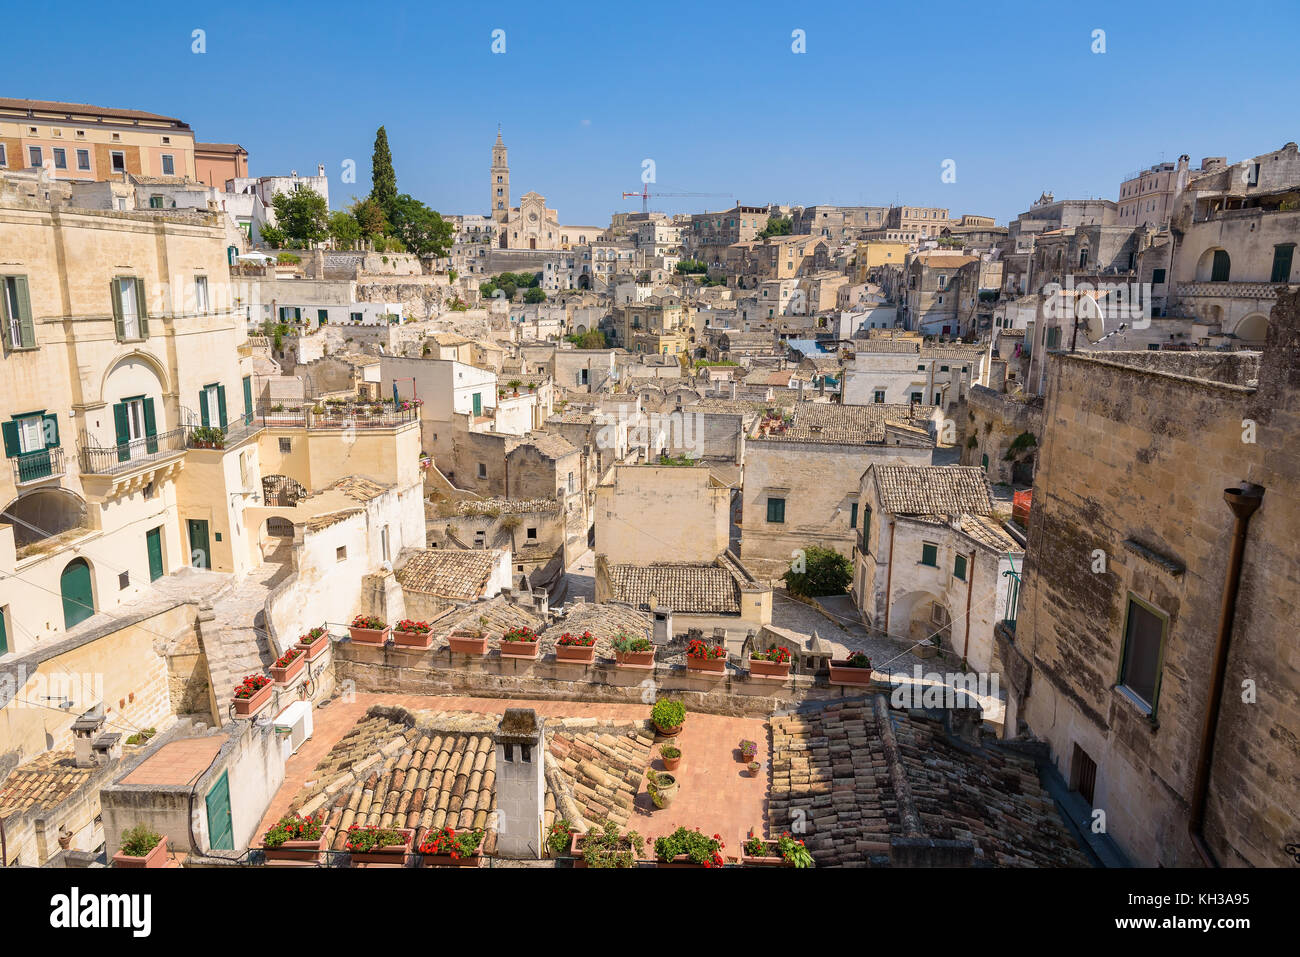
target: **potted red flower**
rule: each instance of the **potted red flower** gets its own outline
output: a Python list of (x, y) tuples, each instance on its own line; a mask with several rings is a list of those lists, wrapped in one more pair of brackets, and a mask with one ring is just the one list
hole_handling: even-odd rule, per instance
[(275, 683), (281, 685), (286, 685), (292, 682), (302, 671), (307, 661), (305, 654), (302, 649), (295, 646), (285, 651), (270, 667), (271, 676)]
[(659, 867), (686, 867), (701, 866), (707, 868), (721, 868), (726, 863), (720, 851), (726, 847), (719, 834), (715, 834), (710, 838), (700, 832), (698, 828), (692, 830), (685, 827), (680, 827), (671, 834), (659, 837), (654, 842), (655, 854)]
[(113, 866), (119, 868), (163, 868), (167, 862), (167, 837), (159, 834), (143, 823), (122, 832), (120, 850), (112, 856)]
[(556, 642), (556, 660), (586, 663), (593, 663), (596, 639), (589, 631), (585, 631), (578, 636), (568, 632), (563, 633)]
[(457, 832), (451, 827), (446, 827), (441, 830), (431, 830), (426, 833), (418, 848), (424, 867), (443, 866), (478, 867), (482, 859), (480, 846), (484, 837), (484, 832), (480, 830), (473, 830)]
[(410, 648), (426, 649), (431, 646), (433, 638), (431, 626), (425, 621), (414, 621), (410, 619), (402, 619), (394, 628), (392, 635), (395, 646)]
[(387, 642), (390, 630), (382, 618), (374, 615), (358, 615), (354, 619), (349, 628), (351, 640), (356, 643), (361, 644), (382, 646)]
[(312, 629), (298, 639), (296, 646), (306, 652), (306, 660), (310, 662), (321, 656), (330, 645), (329, 633), (325, 627), (321, 626)]
[(264, 834), (262, 842), (262, 848), (267, 860), (283, 860), (319, 862), (326, 845), (325, 828), (326, 818), (323, 812), (318, 818), (287, 815), (283, 817)]
[(785, 678), (789, 676), (791, 664), (791, 654), (788, 648), (782, 646), (763, 651), (757, 651), (751, 652), (750, 661), (750, 668), (751, 676), (760, 676)]
[(536, 658), (538, 653), (538, 636), (533, 630), (525, 626), (519, 626), (507, 630), (503, 635), (500, 642), (500, 649), (502, 657), (523, 658)]
[(350, 853), (353, 864), (363, 863), (404, 865), (413, 837), (413, 831), (406, 829), (384, 828), (373, 825), (353, 825), (348, 828), (345, 846)]
[(776, 841), (769, 841), (757, 836), (751, 830), (748, 837), (742, 842), (742, 863), (748, 866), (788, 866), (778, 850)]
[(655, 650), (651, 641), (643, 637), (633, 637), (620, 630), (613, 640), (616, 662), (618, 666), (641, 668), (652, 668), (655, 656)]
[(688, 644), (686, 652), (687, 666), (689, 670), (724, 673), (727, 659), (727, 651), (723, 645), (711, 645), (700, 639), (692, 639)]
[(831, 683), (857, 685), (867, 685), (871, 683), (873, 673), (870, 659), (863, 651), (851, 652), (847, 659), (832, 659), (829, 664), (830, 674)]
[(235, 688), (232, 697), (237, 717), (248, 717), (257, 713), (271, 698), (273, 691), (272, 679), (263, 674), (254, 674), (245, 677), (241, 683)]
[(457, 630), (452, 632), (448, 639), (450, 650), (454, 652), (472, 655), (486, 655), (488, 639), (486, 635), (480, 631)]

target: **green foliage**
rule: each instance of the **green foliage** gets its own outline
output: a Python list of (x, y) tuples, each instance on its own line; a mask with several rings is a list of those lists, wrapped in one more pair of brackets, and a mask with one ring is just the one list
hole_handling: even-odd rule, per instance
[(649, 639), (642, 637), (634, 637), (621, 630), (613, 636), (612, 643), (616, 651), (624, 653), (650, 651), (653, 646)]
[(1021, 433), (1013, 440), (1004, 456), (1004, 460), (1014, 460), (1020, 452), (1037, 447), (1036, 437), (1030, 432), (1026, 431)]
[(553, 854), (559, 855), (566, 854), (569, 849), (571, 840), (570, 833), (573, 827), (573, 822), (566, 818), (561, 818), (553, 822), (547, 837), (547, 846)]
[(670, 835), (660, 837), (655, 840), (654, 847), (656, 857), (661, 861), (668, 862), (681, 855), (686, 855), (693, 863), (711, 866), (722, 866), (723, 862), (720, 851), (725, 845), (719, 837), (710, 838), (698, 831), (680, 827)]
[(605, 334), (599, 330), (592, 329), (580, 334), (576, 333), (565, 336), (566, 341), (572, 342), (578, 349), (591, 349), (596, 350), (608, 348), (607, 340)]
[(144, 824), (139, 824), (122, 833), (121, 839), (121, 853), (134, 857), (144, 857), (157, 846), (162, 839), (161, 835)]
[(301, 258), (293, 253), (285, 252), (280, 252), (277, 256), (276, 262), (280, 264), (291, 265), (300, 264)]
[(349, 212), (340, 210), (331, 212), (328, 219), (328, 230), (337, 247), (341, 249), (350, 249), (355, 247), (361, 238), (361, 228), (355, 217)]
[(396, 177), (385, 127), (381, 125), (376, 133), (372, 155), (372, 190), (369, 197), (386, 213), (391, 213), (391, 208), (397, 197)]
[(667, 729), (675, 728), (681, 726), (684, 722), (686, 712), (683, 703), (680, 701), (668, 698), (659, 698), (652, 709), (651, 720), (656, 726)]
[(703, 261), (691, 259), (679, 260), (675, 268), (676, 273), (680, 275), (688, 275), (705, 274), (708, 270), (707, 264)]
[(661, 756), (665, 759), (671, 760), (673, 759), (680, 758), (682, 753), (680, 749), (671, 745), (663, 745), (660, 749)]
[(660, 457), (655, 464), (660, 466), (675, 467), (692, 467), (697, 464), (696, 460), (684, 453), (675, 457), (671, 457), (661, 451)]
[(145, 743), (156, 734), (156, 728), (151, 727), (140, 731), (128, 737), (125, 743), (129, 745), (137, 745)]
[(372, 241), (382, 238), (388, 230), (387, 214), (383, 208), (374, 200), (368, 197), (360, 200), (354, 199), (353, 203), (348, 210), (357, 222), (361, 234), (361, 238)]
[(805, 846), (803, 841), (794, 838), (786, 831), (779, 836), (777, 844), (779, 852), (783, 858), (795, 868), (811, 868), (813, 864), (813, 857)]
[(538, 287), (532, 287), (527, 290), (524, 296), (524, 303), (534, 304), (545, 302), (547, 298), (545, 291)]
[(620, 836), (616, 823), (607, 821), (602, 827), (594, 827), (580, 838), (577, 845), (587, 866), (593, 868), (632, 868), (644, 847), (644, 839), (634, 830)]
[(388, 209), (392, 233), (400, 240), (407, 250), (421, 256), (443, 257), (447, 255), (452, 245), (454, 230), (453, 225), (423, 203), (407, 194), (402, 194), (394, 199)]
[(324, 830), (324, 819), (304, 818), (295, 815), (285, 815), (267, 831), (263, 838), (264, 847), (278, 848), (290, 840), (300, 840), (315, 841), (320, 839)]
[(276, 193), (272, 204), (276, 215), (277, 225), (283, 232), (285, 240), (296, 247), (305, 248), (328, 237), (328, 209), (326, 201), (319, 193), (304, 187), (288, 193)]
[(758, 239), (765, 239), (771, 237), (778, 236), (791, 235), (793, 226), (791, 218), (777, 216), (770, 219), (764, 229), (757, 234)]
[(282, 229), (268, 221), (259, 227), (259, 233), (261, 241), (272, 248), (278, 249), (285, 245), (286, 239), (284, 231)]
[(853, 570), (851, 560), (832, 549), (814, 545), (804, 551), (804, 572), (796, 572), (793, 567), (782, 576), (792, 594), (808, 597), (817, 597), (843, 594), (852, 579)]

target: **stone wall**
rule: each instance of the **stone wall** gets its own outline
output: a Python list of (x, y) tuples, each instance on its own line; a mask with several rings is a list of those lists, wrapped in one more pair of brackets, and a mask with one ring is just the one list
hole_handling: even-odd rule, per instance
[[(1021, 434), (1029, 432), (1039, 444), (1043, 439), (1043, 413), (1041, 400), (1019, 398), (976, 385), (969, 392), (966, 417), (957, 419), (958, 424), (964, 427), (964, 433), (958, 438), (961, 449), (961, 464), (983, 468), (983, 457), (987, 456), (986, 478), (992, 483), (1011, 483), (1013, 479), (1013, 462), (1005, 457), (1011, 445)], [(1018, 457), (1030, 469), (1036, 457), (1036, 446), (1024, 449)], [(975, 445), (969, 444), (973, 436)]]

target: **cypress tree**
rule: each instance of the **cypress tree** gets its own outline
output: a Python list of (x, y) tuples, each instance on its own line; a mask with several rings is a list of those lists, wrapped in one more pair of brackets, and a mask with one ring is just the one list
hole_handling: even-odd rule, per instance
[(370, 197), (389, 215), (397, 195), (396, 178), (385, 127), (381, 126), (377, 130), (372, 157), (372, 190)]

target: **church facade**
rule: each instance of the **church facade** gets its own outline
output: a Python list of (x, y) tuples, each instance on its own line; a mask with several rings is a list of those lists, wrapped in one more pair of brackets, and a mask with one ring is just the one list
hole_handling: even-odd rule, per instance
[(547, 250), (571, 250), (595, 242), (604, 235), (604, 228), (597, 226), (566, 226), (560, 224), (556, 210), (547, 208), (544, 196), (532, 191), (523, 195), (518, 206), (510, 206), (510, 181), (507, 150), (499, 130), (492, 152), (492, 162), (490, 170), (491, 196), (491, 218), (497, 225), (496, 245), (502, 249)]

